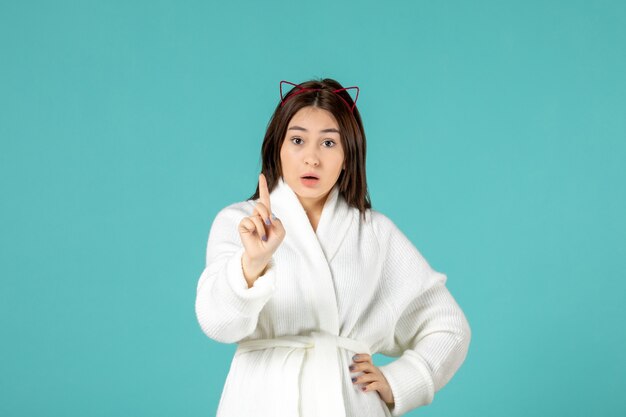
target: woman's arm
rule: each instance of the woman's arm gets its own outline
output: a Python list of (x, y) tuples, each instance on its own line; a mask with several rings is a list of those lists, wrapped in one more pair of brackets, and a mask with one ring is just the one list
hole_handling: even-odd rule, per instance
[(217, 341), (225, 343), (235, 343), (252, 333), (256, 327), (260, 311), (274, 293), (275, 267), (272, 258), (261, 276), (249, 287), (242, 269), (242, 258), (244, 251), (238, 231), (239, 222), (247, 215), (237, 203), (220, 211), (213, 222), (209, 235), (206, 254), (206, 265), (198, 281), (195, 308), (200, 327), (207, 336)]
[(390, 302), (396, 311), (397, 318), (394, 329), (393, 346), (383, 354), (400, 357), (389, 364), (379, 367), (391, 387), (395, 403), (391, 411), (393, 416), (399, 416), (415, 408), (432, 403), (435, 392), (442, 388), (453, 376), (466, 358), (471, 337), (471, 329), (463, 312), (445, 285), (447, 277), (441, 273), (434, 271), (411, 242), (388, 218), (385, 227), (388, 233), (386, 257), (383, 269), (383, 279), (390, 283)]
[(471, 336), (471, 330), (463, 313), (442, 282), (433, 286), (418, 298), (400, 317), (395, 327), (395, 340), (402, 355), (394, 361), (379, 368), (391, 386), (395, 404), (391, 415), (399, 416), (415, 408), (432, 403), (435, 393), (447, 383), (461, 366), (467, 354)]

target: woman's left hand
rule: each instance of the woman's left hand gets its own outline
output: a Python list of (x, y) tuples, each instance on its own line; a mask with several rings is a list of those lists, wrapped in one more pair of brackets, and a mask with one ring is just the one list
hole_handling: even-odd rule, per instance
[(390, 406), (393, 406), (394, 402), (394, 397), (388, 382), (378, 367), (374, 366), (370, 355), (365, 353), (359, 353), (353, 357), (353, 363), (350, 367), (350, 371), (354, 373), (363, 371), (365, 373), (357, 377), (352, 377), (353, 384), (363, 384), (362, 389), (364, 392), (373, 391), (377, 391), (382, 400)]

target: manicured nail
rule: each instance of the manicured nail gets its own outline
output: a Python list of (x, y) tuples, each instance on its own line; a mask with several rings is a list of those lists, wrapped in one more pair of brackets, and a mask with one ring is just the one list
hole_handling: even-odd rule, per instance
[(354, 355), (352, 359), (355, 360), (359, 359), (359, 355)]
[(366, 390), (366, 389), (365, 385), (364, 387), (361, 388), (363, 392), (364, 391)]
[(266, 218), (265, 223), (268, 225), (270, 225), (270, 219), (268, 218)]
[(355, 377), (353, 377), (351, 378), (352, 382), (355, 382), (357, 378)]
[(270, 214), (272, 215), (272, 219), (276, 219), (277, 218), (274, 213)]
[(354, 369), (354, 365), (350, 365), (349, 368), (350, 371), (353, 371)]
[(267, 236), (265, 235), (263, 235), (262, 238), (263, 241), (267, 241)]

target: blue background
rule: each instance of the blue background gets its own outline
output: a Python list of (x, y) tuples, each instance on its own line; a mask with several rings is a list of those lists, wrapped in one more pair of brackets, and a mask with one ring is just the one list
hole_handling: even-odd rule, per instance
[[(203, 268), (208, 231), (219, 209), (253, 193), (260, 168), (260, 146), (268, 120), (279, 100), (278, 81), (330, 77), (362, 89), (358, 102), (368, 138), (368, 179), (374, 208), (390, 216), (436, 269), (448, 275), (448, 286), (471, 322), (473, 337), (466, 363), (430, 405), (409, 413), (413, 416), (625, 416), (626, 284), (626, 169), (626, 2), (617, 1), (479, 1), (300, 2), (112, 1), (0, 2), (0, 329), (0, 416), (214, 416), (235, 345), (222, 345), (204, 336), (194, 314), (195, 288)], [(376, 354), (379, 366), (389, 359)]]

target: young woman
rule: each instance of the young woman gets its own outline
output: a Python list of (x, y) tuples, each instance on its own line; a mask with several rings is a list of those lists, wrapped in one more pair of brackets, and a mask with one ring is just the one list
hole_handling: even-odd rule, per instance
[[(247, 200), (229, 205), (216, 214), (208, 237), (206, 267), (199, 278), (195, 308), (199, 323), (205, 335), (219, 342), (238, 344), (218, 407), (217, 417), (266, 416), (332, 417), (399, 416), (415, 408), (431, 403), (435, 392), (442, 388), (464, 362), (470, 341), (470, 327), (461, 309), (445, 286), (446, 275), (432, 269), (422, 255), (388, 217), (370, 207), (365, 168), (366, 143), (362, 122), (357, 107), (358, 87), (343, 88), (335, 79), (307, 81), (298, 85), (281, 81), (281, 99), (270, 121), (262, 147), (262, 168), (256, 193)], [(398, 358), (385, 366), (375, 367), (370, 356), (377, 352)], [(284, 96), (282, 90), (283, 82), (295, 86)], [(347, 90), (357, 89), (354, 101)]]

